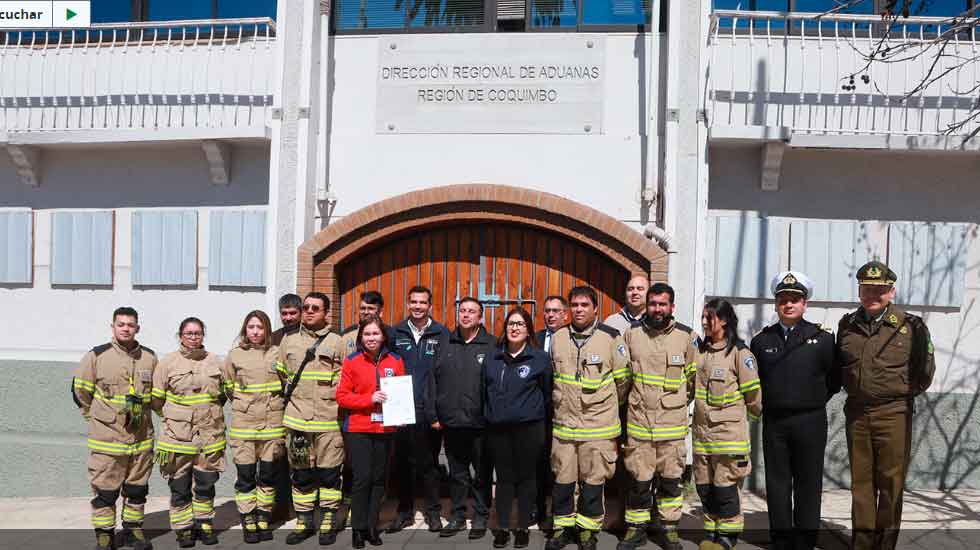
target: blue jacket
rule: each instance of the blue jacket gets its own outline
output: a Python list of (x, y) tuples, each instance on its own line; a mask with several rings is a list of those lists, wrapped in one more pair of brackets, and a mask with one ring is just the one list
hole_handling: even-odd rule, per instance
[(485, 363), (483, 372), (485, 392), (485, 416), (489, 424), (502, 424), (519, 423), (544, 420), (550, 415), (553, 372), (550, 355), (540, 349), (528, 345), (517, 357), (512, 357), (503, 349), (497, 349), (490, 360)]
[(406, 373), (412, 375), (413, 391), (415, 400), (416, 416), (416, 423), (425, 423), (425, 415), (424, 390), (428, 374), (434, 363), (442, 339), (448, 336), (448, 331), (445, 326), (433, 320), (429, 327), (423, 333), (417, 346), (409, 326), (410, 320), (406, 319), (392, 328), (390, 348), (401, 356), (405, 365)]

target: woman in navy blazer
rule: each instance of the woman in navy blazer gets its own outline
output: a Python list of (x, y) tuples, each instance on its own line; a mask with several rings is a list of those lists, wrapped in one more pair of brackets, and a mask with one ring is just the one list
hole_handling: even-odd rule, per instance
[(522, 308), (514, 308), (507, 314), (504, 332), (498, 342), (498, 350), (484, 363), (485, 414), (488, 424), (487, 444), (497, 473), (496, 512), (498, 525), (494, 532), (493, 547), (504, 548), (510, 537), (512, 502), (516, 494), (518, 502), (518, 513), (514, 538), (514, 548), (527, 547), (529, 538), (528, 528), (537, 493), (537, 459), (528, 461), (528, 457), (537, 457), (544, 448), (546, 433), (545, 422), (551, 407), (552, 366), (549, 354), (538, 348), (534, 339), (532, 316)]

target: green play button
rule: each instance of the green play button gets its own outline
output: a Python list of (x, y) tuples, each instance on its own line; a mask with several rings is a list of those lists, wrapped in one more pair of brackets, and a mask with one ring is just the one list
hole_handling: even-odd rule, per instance
[(78, 15), (78, 14), (69, 8), (66, 8), (66, 21), (71, 19)]

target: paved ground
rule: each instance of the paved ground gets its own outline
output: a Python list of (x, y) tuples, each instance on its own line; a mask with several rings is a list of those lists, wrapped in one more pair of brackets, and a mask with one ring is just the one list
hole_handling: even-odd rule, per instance
[[(87, 498), (40, 498), (0, 498), (0, 548), (51, 548), (66, 549), (92, 546), (92, 537), (88, 521), (89, 506)], [(980, 491), (963, 490), (952, 492), (911, 491), (906, 494), (903, 528), (899, 546), (903, 549), (940, 550), (980, 549)], [(846, 491), (827, 491), (823, 501), (824, 528), (818, 546), (827, 550), (846, 550), (850, 524), (850, 494)], [(419, 517), (415, 528), (397, 534), (384, 536), (385, 547), (409, 550), (433, 548), (487, 549), (491, 547), (489, 535), (481, 540), (469, 543), (464, 533), (448, 539), (442, 539), (426, 530)], [(766, 531), (768, 524), (764, 499), (747, 494), (744, 499), (746, 533), (738, 548), (752, 549), (767, 548), (768, 538)], [(177, 548), (174, 539), (167, 526), (167, 498), (154, 497), (148, 500), (146, 527), (150, 530), (155, 549)], [(221, 532), (218, 548), (244, 548), (237, 522), (238, 516), (231, 498), (218, 498), (216, 526)], [(695, 497), (686, 503), (681, 526), (685, 549), (695, 549), (700, 539), (698, 505)], [(284, 540), (293, 523), (289, 522), (277, 529), (275, 541), (248, 548), (285, 547)], [(614, 550), (617, 540), (615, 535), (603, 532), (600, 536), (600, 549)], [(545, 540), (539, 531), (533, 529), (530, 549), (541, 550)], [(336, 548), (350, 548), (349, 531), (339, 537)], [(388, 503), (383, 513), (383, 524), (391, 516), (393, 503)], [(317, 545), (315, 537), (296, 548), (313, 548)], [(652, 542), (644, 548), (657, 549)]]

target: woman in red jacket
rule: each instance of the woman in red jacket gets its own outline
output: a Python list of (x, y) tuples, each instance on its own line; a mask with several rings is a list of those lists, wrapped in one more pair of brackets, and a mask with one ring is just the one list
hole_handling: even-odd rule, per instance
[(364, 548), (365, 540), (376, 546), (382, 544), (377, 528), (379, 510), (383, 499), (389, 453), (396, 428), (383, 426), (382, 405), (388, 397), (379, 389), (381, 377), (406, 375), (403, 359), (388, 350), (387, 328), (379, 317), (371, 316), (360, 323), (357, 339), (361, 350), (345, 359), (342, 367), (341, 380), (336, 395), (339, 406), (349, 410), (346, 444), (350, 452), (353, 475), (351, 513), (352, 541), (353, 548)]

